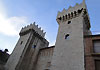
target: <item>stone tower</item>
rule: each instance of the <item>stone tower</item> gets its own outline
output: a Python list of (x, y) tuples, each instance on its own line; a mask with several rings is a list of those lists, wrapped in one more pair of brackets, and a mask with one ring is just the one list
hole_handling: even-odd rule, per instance
[(86, 35), (90, 35), (91, 33), (90, 28), (90, 24), (89, 17), (87, 12), (86, 3), (85, 5), (85, 0), (82, 0), (84, 1), (81, 4), (77, 4), (73, 7), (70, 6), (67, 10), (65, 9), (64, 8), (62, 12), (58, 12), (57, 19), (57, 21), (59, 25), (58, 33), (57, 37), (54, 51), (51, 64), (52, 66), (51, 65), (51, 70), (85, 70), (84, 64), (85, 66), (84, 57), (84, 36)]
[(37, 58), (39, 50), (39, 49), (43, 48), (48, 47), (48, 43), (49, 44), (47, 40), (44, 38), (45, 34), (46, 33), (42, 31), (44, 30), (40, 30), (42, 29), (37, 27), (39, 26), (34, 24), (36, 23), (32, 24), (31, 24), (21, 29), (20, 34), (19, 32), (20, 37), (17, 44), (16, 45), (13, 52), (12, 53), (5, 66), (6, 70), (30, 70), (34, 69), (35, 65), (36, 61), (37, 63)]

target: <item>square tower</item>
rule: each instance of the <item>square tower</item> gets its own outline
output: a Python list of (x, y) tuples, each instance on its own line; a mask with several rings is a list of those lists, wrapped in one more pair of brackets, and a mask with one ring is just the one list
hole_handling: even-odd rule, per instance
[(21, 29), (20, 34), (19, 32), (20, 37), (14, 49), (7, 62), (5, 66), (6, 70), (33, 70), (35, 66), (36, 60), (37, 62), (37, 57), (40, 49), (43, 48), (48, 47), (49, 42), (44, 38), (45, 34), (46, 33), (42, 31), (44, 30), (40, 30), (42, 29), (38, 27), (39, 26), (34, 24), (36, 23), (32, 24), (29, 24), (31, 25), (25, 26), (25, 27)]
[(90, 28), (90, 24), (89, 17), (87, 11), (86, 4), (85, 6), (85, 1), (83, 0), (84, 1), (80, 4), (77, 4), (73, 7), (70, 6), (68, 9), (69, 10), (63, 9), (63, 11), (62, 12), (58, 12), (57, 19), (57, 21), (59, 25), (58, 33), (55, 46), (54, 52), (51, 64), (52, 66), (51, 65), (51, 70), (85, 70), (84, 64), (85, 66), (84, 59), (84, 36), (87, 35), (91, 34)]

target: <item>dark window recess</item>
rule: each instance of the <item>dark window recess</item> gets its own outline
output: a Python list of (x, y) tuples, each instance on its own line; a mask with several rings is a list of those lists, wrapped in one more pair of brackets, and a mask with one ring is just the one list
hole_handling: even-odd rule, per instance
[(64, 17), (63, 15), (63, 19), (64, 21)]
[(20, 46), (23, 42), (22, 40), (20, 43)]
[(32, 48), (36, 48), (36, 45), (33, 45)]
[(69, 34), (67, 34), (66, 36), (65, 34), (65, 39), (69, 39)]
[(70, 18), (70, 14), (68, 14), (69, 19)]
[(67, 20), (67, 16), (66, 14), (66, 18)]
[(83, 10), (78, 10), (78, 13), (81, 13), (82, 11)]
[(100, 70), (100, 60), (95, 60), (95, 70)]
[(73, 12), (71, 12), (71, 16), (73, 17)]
[(60, 18), (62, 17), (58, 18), (60, 20), (63, 18)]
[(74, 11), (75, 17), (76, 15), (76, 11)]
[(68, 21), (68, 24), (72, 23), (70, 22), (72, 21)]

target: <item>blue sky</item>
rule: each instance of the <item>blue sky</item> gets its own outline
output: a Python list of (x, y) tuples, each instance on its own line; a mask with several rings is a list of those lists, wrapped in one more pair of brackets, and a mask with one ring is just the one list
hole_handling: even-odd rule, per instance
[[(50, 45), (54, 45), (56, 38), (58, 29), (58, 25), (56, 21), (57, 12), (63, 10), (63, 8), (67, 9), (70, 5), (73, 6), (77, 3), (81, 3), (83, 1), (81, 0), (0, 0), (0, 49), (5, 50), (3, 49), (8, 48), (9, 52), (10, 53), (11, 53), (15, 46), (19, 38), (19, 35), (18, 34), (21, 28), (24, 27), (24, 26), (34, 22), (40, 26), (46, 33), (46, 38), (50, 43)], [(91, 26), (91, 30), (93, 33), (94, 34), (100, 33), (100, 29), (99, 25), (100, 27), (99, 21), (100, 23), (99, 19), (100, 13), (99, 15), (100, 9), (100, 0), (86, 0), (86, 2), (90, 18)]]

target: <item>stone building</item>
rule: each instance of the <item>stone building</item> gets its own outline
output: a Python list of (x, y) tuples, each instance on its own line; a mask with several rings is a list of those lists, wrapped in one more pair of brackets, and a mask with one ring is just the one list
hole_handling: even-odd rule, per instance
[(92, 35), (90, 29), (90, 21), (87, 9), (85, 2), (85, 0), (82, 0), (84, 1), (80, 4), (77, 4), (73, 7), (70, 6), (67, 10), (65, 9), (64, 8), (62, 12), (58, 12), (57, 19), (56, 19), (59, 25), (58, 33), (56, 41), (55, 46), (48, 47), (49, 43), (45, 38), (45, 32), (34, 23), (35, 24), (31, 24), (21, 29), (20, 34), (19, 32), (20, 37), (17, 44), (16, 45), (5, 66), (5, 69), (8, 70), (100, 70), (99, 63), (100, 65), (100, 58), (98, 53), (100, 53), (100, 47), (99, 49), (100, 43), (100, 35)]

